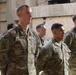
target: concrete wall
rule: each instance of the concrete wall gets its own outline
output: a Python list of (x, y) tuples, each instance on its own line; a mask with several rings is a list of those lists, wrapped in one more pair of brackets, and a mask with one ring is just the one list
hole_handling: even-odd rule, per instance
[(33, 18), (35, 18), (38, 17), (36, 18), (40, 17), (44, 17), (57, 16), (61, 16), (74, 15), (76, 14), (76, 9), (75, 11), (76, 7), (76, 3), (68, 3), (66, 4), (60, 4), (48, 5), (38, 6), (36, 7), (32, 7), (33, 12), (32, 15), (33, 13)]
[(25, 0), (16, 0), (16, 7), (18, 7), (20, 5), (25, 4)]
[(34, 7), (38, 5), (38, 0), (25, 0), (25, 4), (30, 5), (28, 6)]
[(38, 6), (44, 5), (48, 5), (48, 0), (38, 0)]
[(6, 30), (7, 24), (6, 26), (7, 20), (7, 0), (0, 0), (0, 34), (4, 32), (5, 30), (6, 32)]

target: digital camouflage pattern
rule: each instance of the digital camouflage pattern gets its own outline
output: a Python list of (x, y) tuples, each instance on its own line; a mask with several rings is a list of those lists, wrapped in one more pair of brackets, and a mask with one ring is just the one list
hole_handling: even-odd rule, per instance
[(76, 75), (76, 28), (75, 27), (66, 32), (64, 39), (64, 41), (70, 49), (71, 51), (70, 66), (70, 75)]
[(61, 41), (62, 42), (57, 42), (56, 40), (52, 39), (48, 42), (48, 43), (43, 46), (37, 59), (37, 66), (36, 64), (38, 72), (43, 71), (44, 73), (44, 75), (69, 75), (69, 66), (68, 68), (69, 65), (68, 61), (70, 57), (70, 51), (68, 47), (67, 48), (66, 44)]
[(38, 39), (39, 39), (38, 37), (33, 30), (29, 28), (27, 31), (28, 32), (23, 31), (21, 27), (18, 25), (17, 27), (13, 28), (10, 30), (9, 30), (1, 37), (0, 42), (0, 65), (1, 75), (36, 75), (36, 71), (34, 63), (35, 62), (34, 60), (34, 56), (35, 52), (39, 46), (40, 43)]

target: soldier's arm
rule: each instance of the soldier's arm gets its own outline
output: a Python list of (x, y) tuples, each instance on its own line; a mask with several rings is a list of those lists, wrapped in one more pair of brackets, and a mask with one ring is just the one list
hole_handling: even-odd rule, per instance
[(65, 50), (65, 56), (67, 60), (69, 60), (71, 55), (71, 51), (65, 43), (64, 42)]
[(9, 49), (8, 45), (9, 47), (8, 40), (4, 38), (1, 38), (0, 41), (0, 70), (3, 71), (3, 68), (4, 70), (7, 64), (8, 59), (7, 59), (8, 47)]
[(45, 45), (43, 46), (40, 52), (38, 58), (37, 56), (37, 60), (36, 64), (38, 72), (41, 72), (39, 71), (43, 70), (44, 66), (48, 59), (50, 59), (52, 55), (53, 51), (52, 46), (50, 42), (50, 41)]
[(8, 60), (8, 54), (10, 49), (14, 43), (12, 42), (14, 42), (14, 38), (12, 34), (11, 33), (7, 33), (3, 35), (2, 36), (0, 39), (0, 68), (1, 72), (2, 70), (3, 72), (4, 68), (5, 70), (8, 63), (9, 58)]
[(34, 56), (35, 54), (35, 60), (38, 55), (40, 50), (40, 49), (42, 45), (39, 37), (34, 30), (33, 33), (35, 35), (36, 41), (36, 50)]
[(64, 41), (67, 45), (69, 48), (72, 43), (73, 39), (73, 38), (72, 34), (69, 32), (68, 32), (65, 34)]

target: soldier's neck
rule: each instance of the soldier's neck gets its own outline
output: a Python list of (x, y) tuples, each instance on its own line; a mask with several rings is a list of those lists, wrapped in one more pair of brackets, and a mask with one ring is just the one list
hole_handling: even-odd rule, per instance
[(57, 38), (53, 38), (58, 42), (62, 41), (61, 40)]
[(23, 30), (26, 30), (27, 28), (27, 24), (25, 23), (19, 23)]

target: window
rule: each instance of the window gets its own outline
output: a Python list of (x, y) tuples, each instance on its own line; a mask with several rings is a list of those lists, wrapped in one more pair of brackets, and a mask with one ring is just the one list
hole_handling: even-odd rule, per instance
[(57, 4), (66, 3), (70, 3), (70, 0), (48, 0), (48, 4)]

